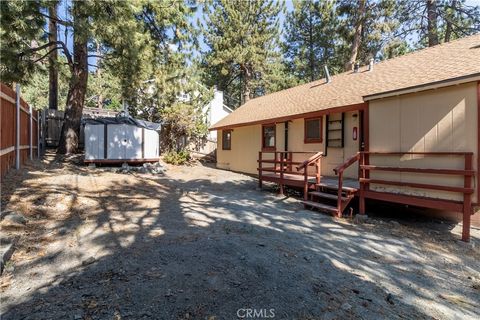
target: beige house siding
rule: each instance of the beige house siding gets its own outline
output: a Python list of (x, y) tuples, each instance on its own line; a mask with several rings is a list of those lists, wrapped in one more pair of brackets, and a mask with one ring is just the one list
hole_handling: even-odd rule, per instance
[[(218, 133), (217, 166), (219, 168), (252, 174), (257, 174), (257, 165), (258, 153), (261, 149), (261, 143), (262, 125), (253, 125), (234, 128), (232, 134), (232, 139), (231, 150), (222, 150), (222, 135), (220, 129)], [(327, 155), (322, 161), (322, 175), (334, 175), (333, 169), (354, 154), (359, 150), (359, 135), (354, 142), (352, 135), (353, 127), (356, 126), (359, 134), (359, 119), (358, 112), (345, 112), (344, 137), (344, 148), (328, 148)], [(322, 121), (323, 139), (321, 143), (304, 143), (304, 119), (296, 119), (288, 122), (288, 151), (293, 151), (314, 152), (325, 151), (326, 135), (326, 116), (322, 116)], [(277, 151), (283, 151), (285, 147), (285, 122), (276, 123), (276, 147)], [(345, 172), (345, 177), (357, 177), (358, 173), (358, 165), (354, 165)], [(309, 157), (309, 154), (294, 154), (293, 161), (302, 161)], [(270, 155), (264, 154), (265, 158), (271, 158), (274, 154)], [(352, 116), (357, 113), (356, 117)]]
[[(477, 83), (470, 83), (451, 87), (373, 101), (369, 102), (370, 151), (385, 152), (475, 152), (474, 163), (477, 164), (477, 107)], [(464, 157), (406, 156), (372, 157), (370, 162), (377, 165), (428, 168), (449, 168), (464, 169)], [(374, 172), (373, 170), (370, 178), (442, 185), (447, 186), (463, 186), (463, 177), (427, 174)], [(435, 191), (420, 189), (371, 185), (372, 189), (380, 191), (395, 192), (420, 196), (435, 197), (447, 199), (462, 200), (462, 195), (449, 192)]]
[(218, 168), (253, 174), (257, 174), (257, 165), (258, 151), (261, 150), (261, 132), (262, 128), (261, 125), (256, 125), (252, 126), (249, 126), (234, 128), (232, 132), (231, 141), (231, 150), (222, 150), (222, 141), (223, 137), (221, 129), (217, 134), (218, 139), (217, 152), (217, 166)]

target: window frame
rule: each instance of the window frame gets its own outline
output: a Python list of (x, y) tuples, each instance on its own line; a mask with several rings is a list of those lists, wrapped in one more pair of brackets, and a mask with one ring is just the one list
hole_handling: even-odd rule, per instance
[[(275, 151), (276, 149), (276, 124), (274, 123), (271, 123), (267, 124), (263, 124), (262, 126), (261, 143), (262, 147), (262, 151)], [(273, 127), (274, 143), (274, 145), (272, 146), (265, 146), (265, 128), (270, 128), (268, 127)]]
[[(226, 129), (222, 130), (222, 150), (231, 150), (232, 140), (232, 134), (233, 130), (231, 129)], [(228, 147), (226, 147), (225, 142), (226, 141), (225, 137), (226, 137), (229, 132), (230, 134), (230, 139), (228, 139), (229, 143)]]
[[(323, 141), (323, 116), (316, 116), (318, 117), (306, 118), (304, 120), (304, 143), (322, 143)], [(319, 122), (319, 138), (308, 138), (307, 135), (307, 123), (308, 121), (312, 121), (314, 120), (318, 120)]]

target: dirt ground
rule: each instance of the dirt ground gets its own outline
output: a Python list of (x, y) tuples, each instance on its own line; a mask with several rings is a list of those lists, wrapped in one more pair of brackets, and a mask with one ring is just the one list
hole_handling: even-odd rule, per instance
[(338, 220), (320, 213), (305, 210), (294, 197), (280, 197), (270, 190), (257, 190), (255, 178), (198, 164), (190, 167), (169, 167), (164, 176), (137, 173), (122, 174), (99, 168), (93, 169), (70, 162), (64, 164), (50, 158), (42, 162), (33, 163), (20, 171), (12, 170), (2, 182), (2, 207), (21, 213), (28, 219), (27, 226), (19, 228), (2, 228), (2, 234), (17, 238), (17, 248), (6, 270), (1, 277), (1, 319), (235, 319), (253, 315), (266, 319), (478, 319), (480, 290), (480, 233), (472, 229), (472, 241), (469, 245), (459, 241), (461, 227), (443, 223), (421, 222), (375, 218), (364, 224), (355, 224), (347, 219)]

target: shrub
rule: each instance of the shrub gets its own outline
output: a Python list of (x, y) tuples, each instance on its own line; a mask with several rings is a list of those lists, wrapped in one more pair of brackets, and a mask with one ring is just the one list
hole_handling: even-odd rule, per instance
[(188, 163), (191, 159), (190, 153), (186, 150), (182, 150), (178, 152), (174, 151), (170, 151), (165, 154), (163, 158), (163, 160), (167, 163), (175, 165), (183, 165)]

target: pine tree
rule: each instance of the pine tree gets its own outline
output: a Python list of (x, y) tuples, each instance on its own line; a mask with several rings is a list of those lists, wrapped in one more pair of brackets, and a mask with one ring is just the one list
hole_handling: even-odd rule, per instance
[(395, 55), (404, 53), (408, 47), (403, 39), (398, 38), (395, 32), (399, 26), (400, 22), (394, 15), (397, 3), (395, 0), (358, 0), (354, 1), (346, 0), (340, 0), (337, 8), (340, 21), (338, 30), (339, 38), (343, 41), (338, 54), (339, 58), (345, 62), (344, 71), (351, 71), (355, 63), (367, 64), (370, 59), (381, 59), (387, 57), (391, 58)]
[(52, 1), (48, 7), (49, 20), (48, 29), (48, 41), (53, 44), (48, 48), (52, 51), (49, 56), (49, 100), (48, 108), (51, 109), (58, 110), (58, 51), (55, 49), (56, 45), (55, 43), (58, 38), (57, 31), (57, 13), (58, 1)]
[(205, 71), (207, 84), (218, 85), (220, 89), (226, 91), (231, 95), (237, 96), (240, 91), (242, 102), (246, 102), (252, 97), (263, 94), (267, 91), (265, 84), (266, 74), (276, 63), (279, 56), (278, 48), (279, 32), (279, 14), (283, 7), (283, 3), (271, 0), (243, 1), (214, 0), (207, 3), (204, 8), (206, 21), (203, 27), (203, 33), (208, 50), (204, 55), (203, 66)]
[[(70, 70), (69, 88), (66, 101), (64, 123), (60, 139), (58, 153), (74, 153), (77, 147), (80, 124), (87, 88), (89, 72), (88, 57), (94, 57), (116, 77), (120, 80), (123, 96), (135, 101), (140, 83), (152, 77), (159, 79), (162, 89), (170, 85), (174, 87), (178, 85), (169, 83), (168, 79), (175, 78), (177, 71), (182, 69), (186, 62), (181, 46), (177, 45), (178, 51), (171, 48), (174, 44), (178, 44), (191, 35), (185, 31), (188, 26), (187, 17), (190, 13), (187, 4), (173, 0), (161, 2), (148, 0), (133, 2), (112, 0), (98, 1), (88, 0), (86, 1), (73, 1), (68, 8), (68, 16), (62, 20), (48, 15), (48, 7), (56, 1), (15, 1), (1, 2), (2, 16), (1, 25), (2, 55), (1, 68), (2, 80), (28, 82), (29, 77), (41, 64), (42, 60), (52, 55), (54, 51), (60, 50), (65, 58)], [(51, 18), (69, 30), (73, 35), (73, 50), (69, 49), (65, 43), (53, 38), (49, 41), (43, 31), (47, 18)], [(88, 45), (92, 43), (100, 43), (105, 49), (100, 56)]]
[(28, 76), (35, 72), (38, 67), (36, 63), (37, 55), (35, 54), (28, 55), (27, 53), (34, 53), (29, 50), (36, 45), (43, 34), (43, 27), (45, 23), (45, 18), (40, 14), (41, 6), (38, 1), (0, 1), (0, 12), (1, 16), (0, 23), (0, 75), (2, 82), (9, 83), (15, 82), (24, 84)]
[(399, 35), (415, 42), (417, 47), (433, 46), (443, 42), (448, 42), (454, 39), (462, 37), (476, 33), (480, 31), (480, 5), (470, 5), (464, 0), (397, 0), (397, 5), (396, 16), (402, 23), (401, 27), (398, 31)]
[(335, 58), (335, 36), (336, 28), (338, 23), (334, 6), (335, 2), (330, 0), (326, 1), (312, 0), (303, 1), (299, 0), (295, 0), (293, 4), (293, 11), (288, 13), (286, 17), (285, 37), (282, 45), (286, 62), (289, 70), (300, 82), (313, 81), (321, 77), (323, 73), (323, 65), (328, 64), (330, 69), (338, 69), (338, 62)]

